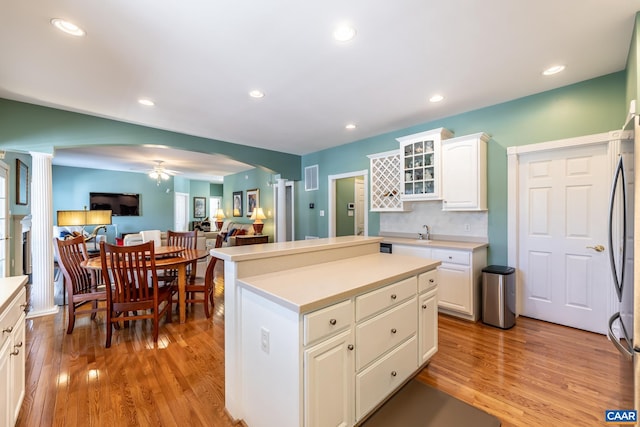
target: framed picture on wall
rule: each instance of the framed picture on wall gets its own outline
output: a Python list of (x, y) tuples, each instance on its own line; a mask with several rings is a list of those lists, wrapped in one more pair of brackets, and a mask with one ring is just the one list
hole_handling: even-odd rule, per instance
[(243, 204), (242, 195), (243, 197), (242, 191), (235, 191), (237, 192), (233, 192), (233, 216), (236, 217), (242, 217), (243, 215)]
[(16, 205), (28, 205), (28, 166), (19, 159), (16, 159)]
[(259, 207), (259, 189), (253, 189), (251, 190), (247, 190), (247, 211), (246, 215), (247, 217), (251, 217), (255, 208)]
[(194, 197), (194, 218), (204, 218), (206, 215), (206, 198), (204, 197)]

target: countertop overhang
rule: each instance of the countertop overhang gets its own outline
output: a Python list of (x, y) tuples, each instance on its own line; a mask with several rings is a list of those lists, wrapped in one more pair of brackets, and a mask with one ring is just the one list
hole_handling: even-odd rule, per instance
[(238, 280), (240, 285), (288, 309), (298, 313), (306, 313), (349, 298), (353, 296), (433, 269), (440, 265), (440, 261), (410, 256), (376, 253), (367, 255), (266, 274), (247, 277)]
[(383, 243), (400, 244), (419, 247), (447, 249), (456, 249), (473, 251), (488, 247), (488, 243), (484, 242), (471, 242), (447, 240), (424, 240), (399, 237), (394, 237), (384, 236), (382, 241)]
[(28, 280), (28, 276), (24, 275), (19, 276), (15, 276), (11, 277), (0, 278), (0, 312), (4, 311), (16, 295), (20, 292), (21, 288), (26, 284)]

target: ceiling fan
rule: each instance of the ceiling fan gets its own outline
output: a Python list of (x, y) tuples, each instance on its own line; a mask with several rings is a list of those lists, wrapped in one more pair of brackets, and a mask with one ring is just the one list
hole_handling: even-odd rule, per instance
[(174, 176), (180, 172), (172, 170), (166, 169), (163, 165), (164, 161), (159, 160), (155, 160), (156, 165), (152, 169), (147, 172), (147, 175), (152, 179), (156, 179), (156, 184), (158, 187), (163, 180), (168, 180), (170, 176)]

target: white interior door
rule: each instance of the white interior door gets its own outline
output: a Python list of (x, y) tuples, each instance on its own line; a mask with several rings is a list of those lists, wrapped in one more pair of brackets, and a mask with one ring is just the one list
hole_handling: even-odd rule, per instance
[(174, 231), (188, 231), (188, 201), (189, 195), (185, 193), (176, 192), (174, 196)]
[(365, 195), (364, 188), (364, 179), (361, 177), (356, 177), (355, 180), (354, 190), (355, 198), (355, 213), (354, 234), (360, 236), (364, 235), (364, 214), (365, 206), (364, 199)]
[(519, 263), (523, 284), (522, 315), (600, 333), (605, 333), (607, 324), (607, 308), (611, 285), (608, 254), (605, 247), (601, 252), (599, 245), (605, 246), (607, 242), (608, 201), (610, 182), (610, 168), (607, 143), (544, 151), (521, 155), (519, 171)]
[[(9, 267), (7, 254), (9, 253), (9, 202), (7, 197), (8, 193), (8, 167), (4, 162), (0, 162), (0, 277), (7, 277), (10, 271)], [(21, 230), (19, 230), (15, 233), (21, 238)]]

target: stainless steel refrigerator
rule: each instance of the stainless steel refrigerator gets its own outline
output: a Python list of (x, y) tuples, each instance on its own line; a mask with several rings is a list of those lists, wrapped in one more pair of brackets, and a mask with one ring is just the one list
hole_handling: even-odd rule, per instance
[(640, 186), (633, 184), (633, 194), (630, 194), (627, 179), (631, 170), (638, 171), (640, 166), (640, 156), (633, 155), (640, 147), (640, 127), (638, 117), (634, 114), (631, 118), (634, 128), (634, 147), (626, 154), (620, 153), (614, 175), (609, 205), (609, 252), (612, 275), (620, 310), (609, 319), (608, 335), (611, 341), (625, 358), (633, 361), (633, 368), (629, 370), (628, 375), (633, 375), (634, 381), (634, 409), (640, 410), (640, 286), (637, 281), (640, 276), (640, 263), (634, 263), (634, 253), (640, 249), (640, 230), (634, 224), (640, 224), (640, 220), (636, 221), (636, 217), (640, 219), (640, 213), (636, 214), (634, 207), (634, 200), (640, 200)]

